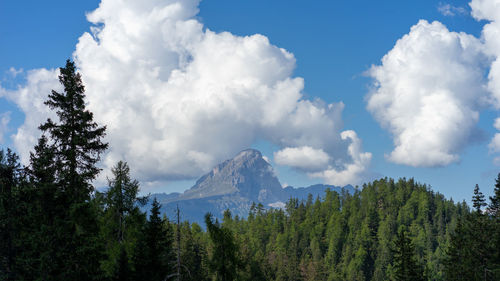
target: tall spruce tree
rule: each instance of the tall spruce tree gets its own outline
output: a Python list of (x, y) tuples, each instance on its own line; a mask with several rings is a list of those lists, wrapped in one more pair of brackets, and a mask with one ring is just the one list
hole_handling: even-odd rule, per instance
[(500, 173), (499, 173), (496, 179), (495, 184), (493, 196), (489, 196), (490, 202), (490, 203), (488, 207), (489, 212), (500, 224)]
[(497, 280), (500, 275), (500, 269), (499, 264), (496, 260), (499, 252), (498, 241), (495, 237), (494, 222), (488, 214), (482, 211), (482, 207), (486, 206), (484, 196), (476, 183), (472, 200), (473, 204), (474, 212), (467, 214), (460, 218), (454, 231), (451, 236), (450, 243), (447, 253), (447, 258), (445, 261), (445, 276), (450, 280)]
[(217, 219), (213, 222), (211, 213), (207, 213), (205, 216), (205, 222), (207, 227), (207, 231), (213, 246), (211, 256), (210, 254), (209, 266), (214, 276), (214, 280), (219, 281), (224, 281), (237, 280), (237, 274), (238, 270), (241, 265), (238, 256), (238, 245), (236, 244), (231, 230), (225, 227), (221, 226)]
[(0, 280), (17, 280), (20, 278), (17, 267), (17, 263), (19, 252), (19, 243), (16, 243), (16, 239), (18, 239), (21, 232), (19, 221), (19, 217), (22, 213), (19, 208), (19, 190), (21, 183), (21, 170), (17, 155), (8, 149), (6, 154), (2, 149), (0, 152)]
[(496, 179), (493, 196), (490, 197), (490, 203), (488, 207), (488, 211), (492, 218), (493, 232), (492, 242), (497, 251), (494, 252), (492, 258), (492, 272), (494, 276), (498, 279), (500, 279), (500, 249), (499, 251), (500, 243), (500, 172)]
[(66, 264), (65, 252), (57, 248), (56, 245), (69, 245), (71, 240), (71, 236), (63, 232), (67, 226), (67, 205), (62, 201), (64, 197), (61, 190), (56, 184), (55, 175), (57, 168), (55, 164), (55, 150), (48, 143), (48, 139), (42, 135), (34, 149), (30, 154), (30, 163), (28, 169), (29, 184), (32, 188), (31, 193), (31, 201), (30, 208), (32, 216), (32, 220), (30, 225), (31, 231), (31, 238), (25, 252), (30, 258), (31, 263), (25, 267), (27, 269), (32, 268), (30, 276), (45, 280), (52, 278), (57, 280), (56, 276), (63, 275), (60, 269)]
[(416, 281), (425, 280), (423, 274), (424, 272), (422, 266), (417, 263), (415, 253), (415, 249), (410, 239), (407, 235), (406, 231), (401, 231), (398, 235), (395, 242), (394, 257), (394, 276), (395, 280), (400, 281)]
[(128, 266), (128, 253), (133, 252), (136, 245), (135, 241), (145, 221), (145, 214), (140, 211), (139, 206), (143, 206), (147, 202), (147, 197), (138, 197), (139, 187), (138, 181), (130, 179), (130, 168), (126, 162), (120, 161), (112, 169), (113, 178), (108, 180), (109, 184), (109, 189), (103, 195), (104, 211), (100, 225), (105, 245), (105, 249), (107, 258), (101, 263), (106, 275), (116, 278), (116, 274), (120, 274), (127, 271), (123, 266)]
[(161, 204), (154, 198), (150, 212), (149, 220), (147, 221), (142, 238), (136, 251), (135, 262), (137, 280), (154, 281), (173, 280), (176, 275), (174, 273), (175, 256), (173, 250), (173, 231), (171, 226), (167, 219), (160, 217)]
[(84, 86), (81, 80), (81, 76), (76, 70), (74, 62), (67, 60), (65, 68), (60, 68), (59, 82), (64, 86), (64, 93), (59, 93), (53, 90), (45, 103), (50, 109), (55, 110), (60, 122), (55, 122), (49, 118), (46, 122), (39, 127), (43, 133), (48, 133), (52, 142), (56, 152), (55, 156), (58, 163), (57, 176), (58, 182), (68, 195), (70, 199), (76, 203), (82, 202), (88, 200), (94, 187), (89, 182), (95, 179), (100, 171), (96, 164), (100, 159), (100, 154), (106, 150), (109, 145), (101, 141), (105, 135), (106, 126), (99, 126), (93, 120), (93, 114), (86, 109), (85, 99)]
[(486, 206), (485, 198), (484, 194), (480, 191), (478, 184), (476, 184), (474, 190), (474, 194), (472, 199), (474, 211), (475, 210), (477, 214), (481, 213), (481, 211), (482, 207)]
[[(39, 227), (52, 235), (55, 240), (46, 243), (41, 255), (48, 263), (52, 260), (64, 261), (50, 272), (46, 272), (50, 278), (56, 280), (92, 280), (100, 278), (99, 273), (99, 261), (101, 257), (101, 252), (98, 241), (98, 228), (96, 218), (96, 212), (90, 201), (93, 188), (91, 181), (96, 178), (100, 170), (96, 165), (100, 158), (101, 153), (109, 146), (101, 140), (105, 135), (105, 127), (101, 127), (93, 121), (93, 114), (86, 109), (84, 89), (80, 74), (76, 72), (74, 63), (67, 59), (66, 66), (60, 69), (59, 81), (64, 87), (64, 92), (60, 93), (53, 90), (45, 104), (55, 111), (59, 120), (55, 121), (49, 119), (39, 127), (43, 134), (37, 153), (33, 158), (37, 167), (31, 167), (32, 173), (38, 175), (45, 175), (45, 180), (49, 180), (46, 169), (53, 173), (53, 183), (44, 183), (44, 188), (53, 184), (53, 188), (44, 190), (61, 212), (53, 215), (52, 221)], [(47, 161), (52, 164), (48, 167), (38, 165), (40, 161)], [(54, 159), (45, 159), (48, 155)], [(41, 271), (45, 271), (42, 264)]]

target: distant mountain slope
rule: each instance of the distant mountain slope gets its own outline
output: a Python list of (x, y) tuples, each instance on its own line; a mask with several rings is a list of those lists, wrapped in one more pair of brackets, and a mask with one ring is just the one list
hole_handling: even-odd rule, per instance
[[(323, 196), (327, 188), (340, 193), (343, 188), (334, 186), (319, 184), (308, 187), (297, 188), (289, 187), (283, 188), (275, 174), (271, 165), (264, 159), (259, 151), (254, 149), (248, 149), (241, 152), (233, 158), (225, 161), (217, 166), (211, 171), (199, 179), (194, 186), (182, 193), (160, 194), (153, 194), (151, 198), (155, 197), (162, 205), (162, 212), (173, 218), (177, 205), (181, 211), (182, 219), (203, 224), (203, 216), (208, 212), (219, 218), (226, 209), (231, 210), (232, 214), (242, 217), (246, 217), (253, 202), (262, 204), (266, 207), (282, 207), (291, 197), (305, 200), (310, 192), (314, 198)], [(354, 188), (349, 185), (344, 187), (347, 192), (354, 193)]]
[(272, 167), (268, 162), (264, 160), (260, 152), (253, 149), (249, 149), (241, 152), (232, 159), (225, 161), (217, 166), (210, 172), (199, 179), (194, 186), (179, 196), (177, 200), (197, 199), (221, 195), (237, 194), (252, 201), (261, 202), (265, 204), (271, 203), (282, 200), (285, 194), (279, 181), (275, 175)]

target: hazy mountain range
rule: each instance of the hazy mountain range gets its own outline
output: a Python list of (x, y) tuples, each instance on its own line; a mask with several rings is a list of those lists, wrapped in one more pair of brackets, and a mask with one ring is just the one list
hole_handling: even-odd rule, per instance
[[(342, 187), (320, 184), (299, 188), (294, 188), (290, 186), (283, 188), (275, 174), (271, 165), (264, 159), (259, 151), (254, 149), (248, 149), (241, 152), (233, 158), (220, 163), (209, 172), (198, 179), (194, 186), (182, 193), (158, 194), (152, 194), (150, 198), (156, 198), (162, 205), (162, 211), (170, 218), (174, 217), (176, 207), (179, 207), (181, 214), (181, 220), (187, 220), (191, 222), (197, 222), (203, 225), (203, 220), (205, 213), (210, 212), (219, 219), (227, 208), (235, 215), (246, 217), (253, 202), (262, 204), (267, 208), (279, 208), (284, 207), (286, 202), (291, 198), (306, 199), (309, 193), (315, 198), (323, 195), (327, 188), (340, 192)], [(350, 184), (342, 188), (351, 193), (355, 190)]]

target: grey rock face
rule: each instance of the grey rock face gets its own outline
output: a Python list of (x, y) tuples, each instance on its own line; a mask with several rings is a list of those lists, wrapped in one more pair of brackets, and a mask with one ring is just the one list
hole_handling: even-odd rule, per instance
[(286, 197), (281, 185), (274, 173), (272, 166), (262, 158), (262, 154), (258, 151), (253, 149), (249, 149), (241, 152), (232, 159), (225, 161), (217, 166), (210, 172), (199, 179), (194, 186), (179, 196), (177, 200), (181, 200), (196, 199), (224, 195), (238, 195), (251, 201), (259, 202), (266, 204), (281, 200)]

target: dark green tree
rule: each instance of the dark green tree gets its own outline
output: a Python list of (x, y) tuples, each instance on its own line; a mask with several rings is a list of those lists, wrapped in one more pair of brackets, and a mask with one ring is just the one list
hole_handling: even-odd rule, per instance
[[(67, 261), (66, 256), (70, 254), (70, 250), (65, 251), (61, 249), (71, 244), (71, 234), (65, 231), (71, 227), (68, 217), (67, 205), (63, 191), (56, 184), (56, 176), (55, 150), (48, 143), (48, 139), (42, 135), (34, 149), (30, 154), (30, 164), (28, 168), (29, 183), (32, 188), (30, 195), (30, 210), (32, 215), (32, 219), (28, 227), (31, 227), (31, 234), (27, 242), (29, 246), (25, 248), (28, 264), (24, 267), (31, 270), (27, 276), (35, 277), (46, 280), (51, 278), (57, 280), (58, 275), (62, 279), (64, 275), (61, 269), (64, 268)], [(60, 248), (55, 245), (63, 245)]]
[(482, 213), (481, 212), (482, 207), (486, 206), (485, 198), (484, 194), (480, 191), (478, 184), (476, 184), (474, 190), (474, 194), (472, 199), (473, 205), (474, 210), (478, 213)]
[(494, 220), (488, 214), (483, 212), (481, 208), (486, 206), (484, 196), (476, 183), (472, 200), (473, 202), (474, 212), (467, 214), (460, 218), (454, 231), (451, 236), (451, 240), (447, 252), (447, 258), (445, 261), (445, 276), (450, 280), (496, 280), (500, 275), (500, 267), (496, 260), (499, 250), (495, 234)]
[(238, 246), (234, 240), (233, 234), (230, 229), (221, 226), (217, 219), (214, 222), (210, 213), (205, 214), (205, 222), (207, 227), (207, 231), (212, 245), (212, 251), (209, 260), (209, 267), (214, 277), (214, 280), (221, 281), (237, 280), (237, 272), (240, 266), (241, 266), (238, 257)]
[(9, 149), (6, 154), (2, 149), (0, 152), (0, 280), (17, 280), (20, 278), (17, 265), (20, 251), (18, 239), (21, 232), (21, 225), (19, 224), (20, 216), (24, 215), (20, 209), (19, 192), (23, 181), (21, 178), (22, 174), (20, 165), (18, 161), (18, 156)]
[[(100, 170), (96, 165), (100, 158), (101, 153), (109, 146), (101, 140), (105, 135), (105, 127), (98, 126), (93, 120), (93, 114), (86, 109), (84, 89), (80, 74), (76, 72), (74, 63), (68, 60), (65, 67), (60, 68), (59, 82), (64, 86), (64, 92), (60, 93), (53, 90), (45, 104), (55, 111), (59, 120), (55, 121), (49, 119), (39, 127), (43, 134), (37, 151), (33, 158), (31, 170), (34, 177), (42, 176), (44, 181), (53, 180), (53, 183), (47, 182), (37, 188), (43, 189), (44, 196), (50, 197), (48, 202), (54, 202), (60, 213), (53, 214), (52, 221), (40, 226), (43, 232), (49, 233), (48, 237), (56, 238), (47, 243), (41, 253), (42, 259), (49, 263), (53, 260), (63, 262), (56, 267), (48, 266), (54, 270), (49, 273), (51, 279), (60, 280), (92, 280), (100, 278), (99, 263), (101, 256), (101, 250), (98, 238), (97, 212), (91, 202), (91, 195), (94, 189), (90, 182), (97, 177)], [(38, 164), (49, 161), (50, 166), (44, 167)], [(39, 270), (46, 272), (42, 263)], [(47, 173), (53, 173), (52, 178)], [(40, 204), (46, 207), (45, 202)]]
[[(111, 276), (119, 272), (123, 272), (123, 266), (128, 265), (128, 256), (123, 258), (123, 252), (127, 255), (127, 248), (129, 253), (135, 251), (136, 244), (136, 240), (145, 221), (145, 215), (140, 211), (139, 206), (145, 205), (148, 197), (138, 197), (139, 187), (138, 181), (130, 179), (130, 169), (126, 162), (119, 161), (116, 166), (112, 168), (113, 178), (108, 180), (109, 188), (103, 195), (104, 212), (100, 224), (102, 236), (105, 244), (105, 249), (107, 258), (100, 263), (107, 276)], [(127, 263), (122, 262), (127, 261)]]
[(58, 182), (75, 202), (81, 202), (89, 199), (93, 187), (90, 183), (91, 180), (95, 179), (100, 171), (96, 164), (100, 159), (100, 154), (106, 150), (109, 145), (101, 141), (105, 135), (106, 126), (99, 126), (93, 120), (93, 114), (86, 109), (85, 99), (84, 86), (81, 80), (81, 76), (76, 70), (74, 62), (67, 60), (65, 68), (60, 68), (59, 82), (64, 86), (64, 93), (59, 93), (53, 90), (45, 103), (50, 109), (55, 110), (60, 122), (54, 122), (50, 118), (38, 128), (44, 133), (48, 133), (55, 149), (55, 156), (58, 164), (57, 175)]
[(161, 218), (160, 215), (161, 204), (154, 198), (150, 212), (149, 219), (146, 224), (142, 238), (137, 249), (137, 255), (135, 259), (136, 276), (141, 280), (154, 281), (173, 280), (175, 268), (175, 256), (173, 250), (173, 231), (171, 225), (166, 218)]
[(142, 206), (146, 203), (148, 197), (138, 197), (139, 188), (139, 184), (137, 180), (131, 180), (130, 175), (130, 168), (126, 162), (119, 161), (115, 167), (113, 167), (112, 171), (114, 178), (109, 181), (109, 188), (105, 196), (106, 211), (109, 215), (113, 225), (112, 233), (113, 231), (116, 241), (120, 242), (124, 240), (125, 232), (125, 221), (128, 216), (139, 211), (139, 205)]
[(492, 272), (497, 279), (500, 279), (500, 250), (498, 250), (500, 244), (500, 173), (499, 173), (496, 180), (494, 190), (493, 196), (490, 196), (490, 203), (488, 207), (488, 211), (492, 219), (493, 229), (493, 235), (491, 239), (494, 246), (497, 250), (493, 253), (492, 260)]
[(411, 241), (407, 235), (406, 231), (402, 231), (398, 234), (396, 242), (395, 240), (394, 259), (393, 265), (394, 271), (394, 279), (400, 281), (416, 281), (425, 280), (423, 274), (423, 269), (421, 265), (416, 261), (415, 254), (415, 249)]
[(445, 267), (444, 269), (447, 280), (478, 280), (478, 272), (477, 265), (474, 261), (473, 254), (474, 249), (471, 248), (472, 244), (471, 242), (474, 238), (469, 235), (471, 234), (470, 227), (470, 221), (464, 218), (460, 218), (458, 221), (454, 231), (451, 236), (450, 244), (447, 250), (447, 256), (444, 262)]
[(119, 249), (119, 253), (118, 257), (114, 271), (112, 275), (112, 280), (120, 281), (124, 281), (133, 280), (132, 277), (129, 262), (127, 253), (125, 249), (124, 245), (120, 244)]
[(495, 184), (493, 196), (489, 196), (490, 202), (490, 203), (488, 207), (488, 210), (491, 215), (498, 220), (500, 220), (500, 173), (499, 173), (496, 179)]
[(201, 281), (208, 280), (206, 265), (205, 263), (207, 259), (207, 252), (205, 247), (204, 234), (205, 234), (199, 225), (195, 223), (191, 225), (187, 222), (183, 222), (180, 227), (181, 235), (181, 276), (180, 281), (186, 281), (190, 280), (195, 281)]

